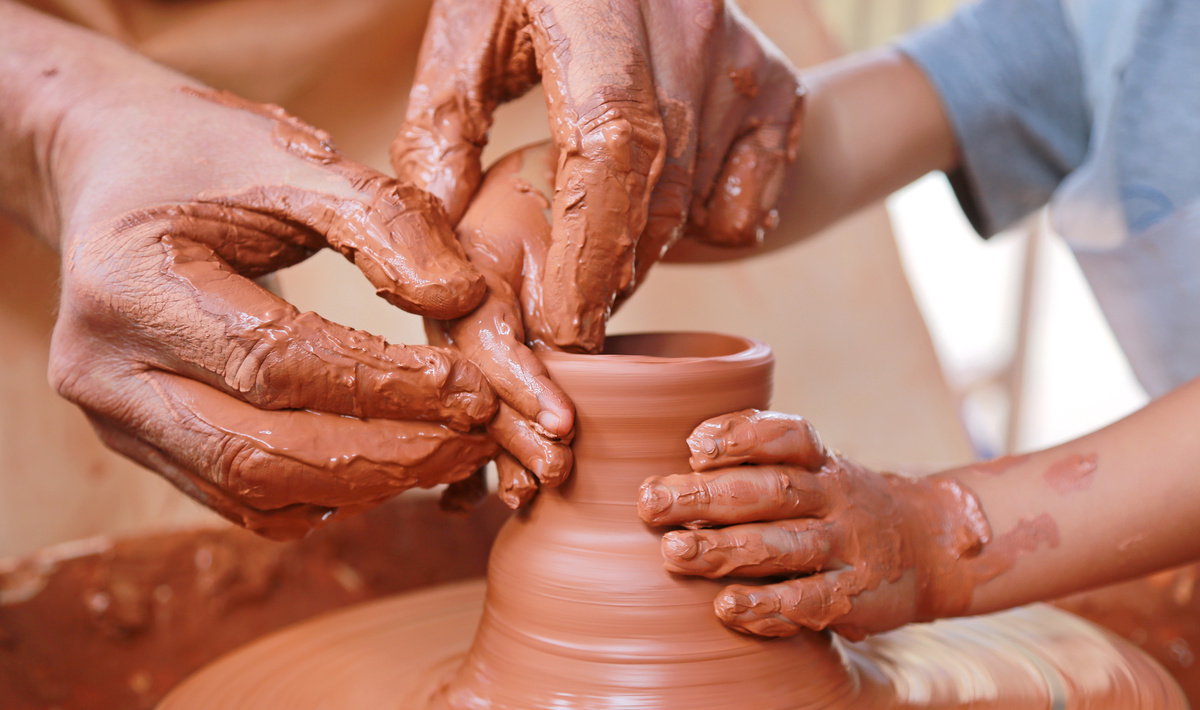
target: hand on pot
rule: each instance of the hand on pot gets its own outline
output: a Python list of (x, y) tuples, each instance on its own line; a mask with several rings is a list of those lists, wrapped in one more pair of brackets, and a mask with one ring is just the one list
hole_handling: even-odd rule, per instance
[(185, 492), (228, 518), (271, 537), (293, 537), (340, 513), (364, 508), (406, 489), (465, 478), (494, 455), (497, 446), (478, 427), (493, 418), (498, 402), (480, 371), (454, 350), (395, 344), (302, 312), (251, 280), (331, 246), (353, 261), (387, 301), (414, 313), (441, 318), (460, 316), (474, 308), (486, 294), (482, 276), (466, 262), (437, 202), (427, 194), (347, 159), (336, 151), (327, 135), (274, 108), (209, 90), (105, 42), (92, 56), (98, 78), (82, 87), (60, 78), (63, 110), (49, 151), (61, 229), (62, 297), (52, 343), (50, 380), (62, 395), (81, 406), (106, 444), (165, 476)]
[[(574, 417), (574, 408), (526, 343), (545, 323), (539, 287), (551, 241), (551, 228), (548, 216), (557, 152), (551, 144), (541, 144), (514, 151), (493, 165), (456, 229), (460, 241), (472, 264), (484, 275), (489, 293), (480, 307), (460, 318), (446, 320), (426, 319), (426, 329), (431, 343), (456, 348), (481, 367), (503, 402), (488, 429), (505, 450), (496, 457), (500, 498), (513, 509), (529, 501), (541, 486), (558, 486), (570, 472), (574, 461), (569, 444)], [(478, 480), (472, 487), (462, 483), (448, 493), (463, 500), (457, 507), (469, 507), (471, 497), (484, 491)]]
[(424, 187), (443, 200), (452, 219), (462, 216), (481, 179), (480, 155), (497, 105), (520, 96), (541, 80), (549, 106), (552, 137), (559, 151), (553, 196), (553, 225), (544, 269), (523, 276), (544, 303), (544, 327), (526, 335), (553, 348), (595, 352), (601, 348), (607, 316), (641, 283), (647, 271), (684, 232), (715, 243), (738, 246), (755, 243), (774, 218), (774, 206), (798, 136), (801, 94), (795, 73), (785, 58), (732, 5), (716, 0), (436, 0), (432, 11), (405, 122), (393, 146), (393, 162), (399, 178)]
[(735, 630), (768, 636), (789, 636), (803, 629), (831, 629), (854, 640), (908, 623), (964, 613), (971, 600), (973, 577), (963, 562), (978, 556), (991, 534), (974, 494), (951, 478), (914, 478), (871, 471), (825, 449), (814, 427), (801, 417), (771, 412), (748, 410), (707, 420), (688, 437), (693, 473), (651, 477), (640, 490), (639, 513), (647, 524), (688, 528), (666, 533), (661, 544), (666, 568), (673, 573), (711, 577), (766, 577), (761, 584), (736, 583), (725, 588), (714, 602), (718, 616)]

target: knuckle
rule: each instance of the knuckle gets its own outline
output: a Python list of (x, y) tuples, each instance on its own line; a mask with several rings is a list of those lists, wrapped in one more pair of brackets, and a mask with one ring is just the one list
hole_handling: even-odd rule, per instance
[(690, 489), (679, 493), (676, 499), (676, 503), (690, 507), (703, 509), (708, 507), (711, 503), (713, 499), (712, 485), (707, 478), (697, 477), (694, 481)]
[(85, 364), (78, 349), (54, 343), (51, 349), (47, 373), (49, 384), (58, 395), (74, 403), (80, 403), (88, 388), (86, 384), (90, 370)]
[[(268, 337), (244, 342), (230, 349), (220, 376), (228, 390), (244, 401), (260, 409), (269, 410), (297, 409), (312, 405), (319, 390), (324, 396), (327, 383), (323, 379), (324, 374), (313, 370), (313, 362), (299, 368), (289, 355), (292, 348), (286, 343), (272, 342)], [(353, 386), (353, 375), (346, 375), (351, 381), (345, 384)]]
[(602, 101), (599, 113), (594, 118), (582, 120), (579, 128), (581, 142), (579, 148), (582, 155), (594, 161), (611, 163), (619, 169), (648, 171), (651, 165), (662, 162), (666, 152), (666, 134), (660, 118), (655, 111), (650, 110), (639, 102), (625, 101), (619, 103)]
[(253, 507), (279, 507), (295, 501), (280, 501), (267, 483), (274, 478), (271, 474), (272, 463), (270, 455), (260, 449), (256, 443), (242, 436), (234, 434), (222, 434), (216, 444), (215, 458), (211, 463), (210, 480), (233, 498)]
[(791, 467), (779, 465), (759, 466), (767, 469), (767, 478), (774, 488), (773, 494), (777, 499), (784, 500), (791, 500), (795, 495), (796, 482), (793, 477), (793, 471)]
[[(280, 409), (288, 406), (287, 397), (291, 390), (273, 376), (277, 373), (282, 375), (284, 368), (276, 366), (282, 359), (278, 346), (265, 343), (261, 339), (240, 340), (228, 353), (222, 376), (226, 387), (257, 407), (268, 409)], [(269, 383), (275, 386), (263, 386)]]
[[(296, 395), (313, 387), (314, 383), (306, 382), (303, 387), (293, 386), (294, 370), (301, 370), (299, 358), (291, 356), (301, 340), (305, 340), (305, 346), (297, 349), (316, 359), (319, 353), (332, 349), (332, 344), (327, 342), (309, 342), (296, 334), (312, 334), (323, 339), (323, 321), (314, 313), (296, 315), (286, 307), (277, 311), (260, 313), (226, 327), (225, 351), (219, 374), (226, 388), (257, 407), (264, 409), (282, 409), (303, 406), (302, 402), (296, 401)], [(221, 362), (221, 356), (214, 356), (213, 362)], [(310, 369), (316, 363), (308, 363)]]

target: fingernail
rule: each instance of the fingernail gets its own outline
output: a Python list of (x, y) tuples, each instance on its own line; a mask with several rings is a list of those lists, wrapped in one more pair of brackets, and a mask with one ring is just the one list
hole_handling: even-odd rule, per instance
[(559, 486), (569, 475), (572, 467), (573, 460), (571, 449), (566, 445), (552, 441), (542, 455), (542, 458), (535, 460), (533, 473), (542, 486), (551, 488)]
[(549, 411), (541, 411), (537, 417), (537, 424), (547, 433), (556, 439), (559, 435), (558, 430), (561, 424), (561, 418), (556, 414)]
[(681, 561), (691, 561), (701, 554), (704, 546), (703, 541), (698, 535), (690, 533), (672, 532), (663, 537), (663, 551), (669, 557)]
[(734, 620), (752, 608), (754, 603), (748, 596), (734, 589), (726, 589), (719, 594), (714, 601), (714, 607), (718, 616), (727, 620)]
[(508, 507), (513, 510), (519, 509), (531, 500), (537, 491), (537, 487), (527, 486), (513, 486), (504, 488), (498, 491), (498, 495), (502, 502)]
[(714, 437), (703, 436), (701, 437), (695, 437), (694, 441), (701, 453), (711, 457), (717, 456), (721, 451), (721, 444), (720, 440)]
[(667, 488), (658, 484), (642, 484), (639, 501), (639, 509), (644, 516), (656, 521), (673, 505), (673, 497)]

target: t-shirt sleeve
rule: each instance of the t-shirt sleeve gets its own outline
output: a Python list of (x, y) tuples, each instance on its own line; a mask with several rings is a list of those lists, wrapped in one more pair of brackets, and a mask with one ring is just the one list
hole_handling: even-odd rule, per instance
[(1082, 72), (1075, 36), (1067, 22), (1061, 0), (984, 0), (960, 9), (951, 19), (903, 38), (897, 46), (927, 74), (939, 94), (956, 135), (962, 159), (959, 169), (949, 176), (960, 203), (975, 229), (984, 237), (996, 234), (1048, 202), (1056, 186), (1085, 159), (1091, 123), (1085, 102)]

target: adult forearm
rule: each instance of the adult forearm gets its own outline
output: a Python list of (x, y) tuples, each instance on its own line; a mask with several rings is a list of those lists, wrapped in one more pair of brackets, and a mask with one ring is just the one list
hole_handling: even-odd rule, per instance
[(47, 87), (55, 82), (58, 72), (51, 22), (38, 14), (7, 0), (0, 0), (0, 97), (0, 156), (0, 210), (38, 233), (45, 233), (52, 228), (53, 201), (47, 188), (46, 172), (49, 160), (48, 154), (56, 120)]
[(670, 255), (671, 261), (723, 261), (781, 248), (811, 235), (934, 170), (950, 170), (959, 162), (956, 140), (937, 93), (924, 73), (900, 52), (890, 48), (862, 54), (822, 65), (803, 75), (807, 93), (800, 143), (779, 204), (780, 223), (759, 248), (729, 250), (684, 240)]
[(1194, 424), (1200, 409), (1200, 383), (1199, 379), (1154, 402), (1142, 410), (1102, 430), (1051, 449), (951, 472), (976, 492), (992, 527), (993, 537), (980, 560), (969, 562), (976, 577), (994, 577), (976, 588), (969, 613), (982, 613), (1044, 599), (1148, 573), (1200, 558), (1200, 437)]
[[(37, 12), (9, 0), (0, 1), (0, 119), (0, 212), (17, 221), (51, 245), (57, 247), (61, 204), (73, 188), (63, 165), (77, 157), (62, 129), (70, 111), (104, 93), (111, 102), (136, 91), (137, 86), (148, 81), (182, 83), (188, 80), (156, 65), (110, 39)], [(76, 112), (86, 121), (86, 110)]]

